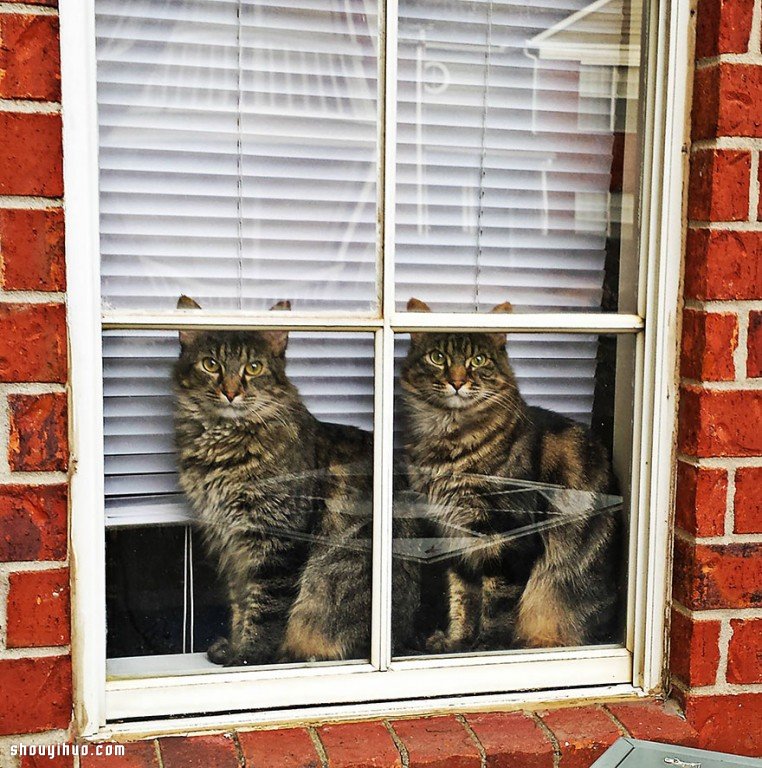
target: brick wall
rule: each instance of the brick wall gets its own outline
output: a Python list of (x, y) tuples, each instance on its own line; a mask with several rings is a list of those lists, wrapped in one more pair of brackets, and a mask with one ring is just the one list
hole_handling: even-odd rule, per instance
[(27, 0), (26, 4), (0, 3), (0, 309), (0, 699), (0, 766), (14, 765), (7, 753), (10, 743), (20, 740), (12, 734), (27, 734), (25, 741), (41, 743), (65, 740), (71, 717), (71, 668), (69, 650), (69, 580), (67, 542), (67, 348), (64, 299), (65, 281), (63, 245), (62, 172), (58, 14), (49, 0)]
[(762, 546), (762, 206), (760, 196), (760, 150), (762, 146), (762, 55), (760, 51), (760, 3), (752, 0), (699, 0), (693, 102), (682, 350), (680, 372), (682, 383), (679, 417), (674, 587), (671, 632), (671, 672), (675, 691), (685, 706), (689, 720), (720, 748), (762, 753)]
[[(477, 715), (193, 738), (169, 738), (131, 745), (127, 762), (83, 760), (81, 766), (182, 766), (287, 765), (524, 766), (586, 766), (621, 733), (762, 755), (762, 415), (762, 196), (760, 190), (762, 135), (762, 55), (760, 51), (761, 0), (699, 0), (686, 265), (676, 522), (674, 598), (671, 635), (671, 670), (675, 692), (687, 710), (689, 724), (657, 704), (589, 706), (550, 712)], [(71, 714), (71, 684), (67, 534), (67, 360), (65, 319), (58, 28), (55, 0), (0, 3), (0, 506), (0, 767), (71, 766), (72, 760), (12, 760), (7, 753), (12, 742), (51, 743), (67, 740)], [(368, 760), (352, 762), (362, 752)]]

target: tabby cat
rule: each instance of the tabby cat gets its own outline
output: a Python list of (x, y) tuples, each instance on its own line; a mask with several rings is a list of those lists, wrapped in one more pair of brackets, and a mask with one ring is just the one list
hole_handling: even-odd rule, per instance
[[(401, 383), (407, 419), (405, 443), (411, 486), (426, 497), (441, 537), (459, 528), (482, 540), (479, 547), (468, 548), (452, 560), (447, 573), (448, 599), (447, 627), (431, 634), (426, 647), (432, 652), (457, 652), (475, 648), (550, 647), (582, 645), (610, 640), (617, 620), (618, 517), (614, 514), (594, 514), (594, 494), (615, 494), (616, 484), (605, 448), (585, 427), (557, 413), (529, 405), (522, 399), (506, 351), (505, 333), (434, 333), (411, 333), (411, 346), (402, 367)], [(425, 303), (411, 298), (408, 311), (430, 311)], [(510, 312), (512, 306), (506, 302), (491, 311)]]
[[(216, 562), (230, 602), (231, 634), (214, 642), (207, 651), (210, 661), (226, 665), (366, 657), (369, 651), (371, 592), (372, 435), (356, 428), (319, 422), (308, 410), (286, 372), (287, 330), (255, 331), (180, 331), (181, 352), (174, 371), (176, 437), (180, 484), (190, 502), (207, 547)], [(396, 607), (398, 626), (411, 627), (418, 600), (418, 573), (410, 564), (396, 568), (398, 587), (405, 596)], [(178, 308), (199, 308), (194, 300), (181, 296)], [(291, 305), (283, 301), (272, 309), (288, 309)]]

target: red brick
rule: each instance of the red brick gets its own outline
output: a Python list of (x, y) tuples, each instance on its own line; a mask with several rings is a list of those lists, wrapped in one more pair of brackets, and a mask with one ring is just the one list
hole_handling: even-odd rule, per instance
[[(247, 768), (271, 768), (276, 761), (278, 768), (320, 768), (321, 762), (307, 730), (300, 728), (259, 731), (237, 733)], [(272, 760), (277, 755), (277, 761)]]
[(4, 137), (0, 145), (0, 195), (61, 197), (63, 192), (61, 128), (61, 116), (56, 114), (44, 114), (1, 112), (0, 117), (0, 136)]
[(753, 0), (699, 0), (698, 4), (696, 38), (696, 58), (711, 57), (723, 53), (742, 53), (748, 51), (752, 22)]
[(674, 709), (672, 704), (666, 704), (662, 701), (642, 701), (644, 702), (611, 704), (607, 705), (607, 709), (619, 720), (633, 738), (686, 746), (697, 746), (698, 734), (687, 722), (683, 716)]
[(20, 758), (20, 768), (73, 768), (73, 756), (58, 755), (52, 758), (44, 754), (42, 755), (26, 755)]
[(232, 737), (225, 735), (205, 735), (203, 736), (186, 737), (184, 736), (159, 739), (163, 768), (239, 768), (236, 745)]
[(691, 136), (694, 141), (716, 134), (717, 129), (718, 117), (720, 110), (719, 98), (720, 88), (720, 73), (719, 66), (715, 65), (704, 68), (696, 69), (694, 73), (693, 88), (693, 97), (691, 117)]
[(698, 467), (679, 461), (677, 467), (676, 518), (677, 526), (697, 536), (715, 536), (724, 534), (724, 524), (727, 502), (727, 474), (725, 470)]
[(721, 63), (713, 66), (696, 70), (694, 80), (694, 95), (692, 119), (692, 140), (708, 139), (725, 136), (759, 137), (762, 133), (762, 68), (754, 65)]
[(12, 696), (5, 696), (0, 712), (0, 735), (43, 732), (48, 730), (68, 728), (72, 709), (71, 664), (69, 656), (47, 657), (0, 660), (0, 690), (12, 692)]
[(0, 273), (4, 290), (59, 291), (65, 290), (64, 235), (64, 216), (61, 207), (41, 210), (24, 209), (0, 210)]
[[(159, 762), (154, 741), (142, 741), (123, 744), (125, 751), (121, 756), (112, 755), (108, 756), (104, 754), (100, 755), (90, 754), (80, 759), (80, 768), (159, 768)], [(89, 745), (89, 752), (97, 750), (97, 745)]]
[(694, 621), (673, 609), (671, 616), (670, 633), (670, 673), (688, 686), (696, 687), (714, 684), (716, 680), (720, 654), (719, 649), (720, 621)]
[(749, 313), (749, 321), (747, 351), (747, 376), (751, 378), (762, 377), (762, 311), (753, 311)]
[(8, 455), (11, 471), (44, 471), (65, 470), (68, 465), (68, 446), (67, 395), (63, 393), (50, 393), (39, 395), (9, 395), (8, 400), (10, 415), (10, 428)]
[(362, 722), (321, 726), (318, 730), (319, 736), (327, 754), (328, 760), (328, 768), (402, 768), (401, 757), (389, 733), (380, 722)]
[(487, 755), (487, 768), (552, 768), (554, 760), (553, 746), (546, 734), (532, 718), (518, 712), (501, 713), (470, 714), (465, 717), (477, 736)]
[(735, 481), (734, 514), (734, 532), (739, 533), (762, 533), (762, 467), (744, 467), (736, 470)]
[(70, 619), (69, 574), (68, 568), (54, 570), (11, 573), (9, 577), (9, 590), (7, 608), (7, 648), (54, 646), (67, 645), (70, 639)]
[(720, 608), (739, 608), (762, 607), (762, 544), (694, 545), (676, 538), (673, 583), (673, 597), (681, 603), (692, 610), (700, 610)]
[(395, 731), (407, 749), (411, 768), (480, 768), (481, 758), (478, 749), (461, 723), (453, 715), (412, 720), (400, 720), (392, 723)]
[(57, 0), (11, 0), (12, 3), (22, 3), (26, 5), (32, 5), (52, 7), (57, 7)]
[(64, 560), (67, 552), (67, 522), (68, 494), (67, 487), (63, 485), (37, 486), (0, 485), (0, 562), (44, 560)]
[(678, 420), (678, 444), (683, 452), (696, 457), (729, 456), (758, 456), (762, 454), (762, 429), (758, 428), (762, 420), (762, 390), (707, 390), (687, 384), (681, 390)]
[(3, 14), (0, 18), (0, 98), (13, 99), (36, 99), (52, 101), (60, 101), (60, 65), (58, 27), (58, 20), (56, 16), (11, 14)]
[(762, 683), (762, 619), (753, 619), (745, 620), (735, 619), (730, 622), (732, 633), (729, 645), (727, 673), (727, 679), (729, 683), (746, 684)]
[(695, 221), (740, 221), (748, 219), (748, 201), (750, 178), (751, 157), (749, 151), (733, 150), (699, 150), (692, 154), (689, 185), (688, 218)]
[(762, 298), (762, 232), (754, 231), (741, 232), (701, 229), (690, 229), (687, 236), (684, 291), (687, 298), (703, 300), (742, 300)]
[(64, 304), (1, 304), (0, 309), (0, 382), (65, 382), (67, 372), (66, 323)]
[(738, 320), (735, 314), (708, 313), (686, 308), (683, 315), (682, 346), (680, 364), (680, 372), (683, 377), (708, 381), (731, 380), (735, 379), (735, 371), (733, 355), (738, 343)]
[(686, 717), (699, 734), (699, 747), (713, 750), (757, 757), (762, 756), (762, 728), (758, 727), (762, 720), (762, 693), (715, 696), (688, 696), (686, 700)]
[(560, 709), (540, 714), (545, 723), (555, 735), (561, 752), (560, 768), (588, 768), (621, 734), (611, 719), (601, 708), (593, 706), (585, 706), (568, 709)]

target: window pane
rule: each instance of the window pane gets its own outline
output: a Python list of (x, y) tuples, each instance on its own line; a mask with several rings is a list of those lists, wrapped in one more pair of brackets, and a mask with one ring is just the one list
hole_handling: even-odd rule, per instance
[(375, 303), (377, 136), (377, 12), (372, 0), (322, 0), (309, 4), (221, 0), (96, 0), (100, 156), (102, 291), (106, 307), (172, 309), (180, 292), (197, 297), (205, 308), (264, 309), (279, 299), (292, 299), (295, 309), (369, 310)]
[(551, 0), (541, 3), (450, 0), (400, 0), (399, 39), (396, 241), (396, 288), (398, 309), (425, 286), (432, 309), (443, 311), (481, 311), (503, 300), (507, 292), (518, 309), (529, 311), (634, 311), (636, 272), (635, 232), (639, 170), (638, 132), (642, 0), (613, 0), (604, 4), (577, 0)]
[(506, 344), (500, 334), (429, 333), (399, 338), (396, 428), (400, 466), (404, 466), (406, 482), (399, 482), (395, 497), (395, 516), (409, 521), (405, 530), (397, 525), (394, 567), (410, 562), (420, 563), (422, 605), (419, 613), (418, 642), (407, 647), (400, 655), (478, 652), (622, 642), (625, 612), (633, 394), (634, 336), (611, 336), (510, 334)]
[[(176, 331), (106, 331), (103, 336), (107, 551), (108, 652), (111, 658), (151, 655), (196, 654), (181, 670), (214, 668), (204, 655), (208, 650), (218, 665), (368, 659), (370, 646), (373, 423), (373, 335), (270, 332), (187, 331), (180, 346)], [(179, 659), (169, 659), (167, 669), (178, 671)]]

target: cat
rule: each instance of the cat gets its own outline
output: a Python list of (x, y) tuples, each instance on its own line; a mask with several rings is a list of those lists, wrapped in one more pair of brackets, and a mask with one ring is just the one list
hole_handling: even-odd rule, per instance
[[(426, 643), (428, 652), (459, 652), (475, 649), (576, 646), (610, 641), (617, 621), (617, 584), (619, 522), (616, 514), (594, 514), (592, 502), (595, 494), (615, 494), (617, 486), (605, 447), (582, 425), (555, 412), (528, 405), (521, 396), (506, 352), (506, 333), (431, 333), (411, 333), (411, 344), (401, 372), (401, 386), (406, 417), (405, 446), (411, 487), (426, 497), (440, 537), (452, 536), (453, 526), (471, 533), (479, 546), (467, 548), (451, 561), (447, 572), (448, 599), (446, 628), (433, 632)], [(411, 298), (407, 311), (431, 311), (424, 302)], [(494, 307), (493, 312), (511, 312), (509, 302)]]
[[(190, 502), (208, 550), (227, 589), (231, 618), (230, 634), (215, 641), (206, 652), (211, 662), (228, 665), (366, 657), (369, 651), (371, 611), (372, 434), (353, 427), (320, 422), (309, 412), (286, 372), (287, 330), (231, 331), (184, 330), (179, 333), (181, 350), (174, 372), (175, 426), (180, 485)], [(412, 627), (418, 599), (418, 574), (412, 563), (396, 568), (400, 599), (395, 612), (401, 627)], [(181, 296), (178, 308), (200, 308), (193, 299)], [(279, 302), (272, 309), (290, 309), (288, 302)]]

